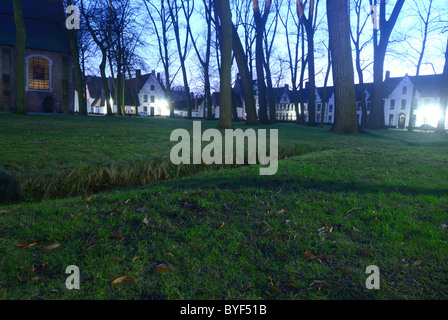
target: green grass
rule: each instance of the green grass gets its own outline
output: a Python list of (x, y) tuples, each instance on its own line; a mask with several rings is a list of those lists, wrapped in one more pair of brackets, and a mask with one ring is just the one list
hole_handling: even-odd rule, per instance
[[(344, 299), (448, 299), (448, 235), (442, 224), (448, 222), (448, 138), (428, 133), (391, 130), (351, 136), (334, 134), (322, 129), (288, 125), (275, 125), (267, 128), (279, 128), (280, 144), (299, 154), (280, 161), (278, 174), (271, 176), (259, 176), (257, 165), (217, 170), (199, 170), (193, 175), (131, 188), (114, 188), (97, 194), (0, 206), (0, 299)], [(21, 181), (29, 174), (49, 176), (66, 168), (75, 169), (85, 163), (94, 166), (108, 153), (111, 164), (124, 165), (140, 160), (165, 157), (170, 148), (169, 135), (175, 127), (191, 128), (191, 121), (158, 119), (52, 117), (0, 115), (1, 165)], [(65, 268), (77, 264), (81, 273), (81, 289), (70, 291), (65, 288)], [(381, 273), (381, 290), (367, 290), (365, 269), (368, 265), (378, 265)], [(122, 276), (129, 276), (135, 279), (111, 286), (112, 280)], [(166, 272), (157, 271), (160, 264), (171, 264), (174, 268)], [(53, 250), (43, 253), (42, 248), (54, 243), (60, 244)], [(104, 138), (100, 144), (92, 137), (96, 134)], [(203, 126), (213, 127), (217, 124), (204, 122)], [(44, 161), (46, 151), (52, 164)]]

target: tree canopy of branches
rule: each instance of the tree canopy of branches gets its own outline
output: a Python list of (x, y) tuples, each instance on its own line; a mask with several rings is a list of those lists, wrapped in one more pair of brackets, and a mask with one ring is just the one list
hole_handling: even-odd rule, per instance
[[(391, 34), (398, 19), (401, 10), (404, 4), (405, 0), (397, 0), (388, 21), (386, 17), (387, 2), (384, 0), (380, 0), (379, 28), (373, 28), (374, 61), (374, 84), (372, 102), (372, 106), (369, 118), (368, 125), (369, 129), (375, 129), (384, 128), (385, 126), (384, 110), (382, 102), (382, 94), (384, 70), (384, 65), (385, 57)], [(378, 0), (370, 0), (370, 4), (376, 7), (378, 2)], [(376, 19), (375, 14), (372, 18)]]

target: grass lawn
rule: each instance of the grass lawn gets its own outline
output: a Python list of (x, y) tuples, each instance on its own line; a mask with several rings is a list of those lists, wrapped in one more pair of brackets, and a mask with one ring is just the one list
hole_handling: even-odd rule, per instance
[[(17, 204), (0, 205), (0, 299), (376, 299), (448, 299), (448, 138), (429, 133), (388, 130), (353, 136), (334, 134), (325, 129), (283, 124), (266, 127), (279, 129), (280, 157), (278, 174), (272, 176), (259, 176), (257, 165), (217, 170), (185, 169), (184, 173), (156, 164), (166, 160), (173, 142), (169, 141), (171, 130), (181, 127), (191, 129), (193, 122), (181, 119), (107, 118), (64, 116), (30, 116), (0, 115), (0, 167), (19, 180), (27, 200)], [(80, 268), (81, 290), (67, 290), (65, 270), (71, 264)], [(380, 290), (368, 290), (365, 285), (368, 265), (378, 265), (381, 275)], [(122, 178), (132, 174), (154, 176), (145, 180)], [(106, 168), (111, 171), (107, 179), (99, 176)], [(80, 188), (90, 179), (96, 187)], [(203, 128), (216, 126), (216, 122), (203, 122)], [(156, 176), (156, 170), (168, 172)]]

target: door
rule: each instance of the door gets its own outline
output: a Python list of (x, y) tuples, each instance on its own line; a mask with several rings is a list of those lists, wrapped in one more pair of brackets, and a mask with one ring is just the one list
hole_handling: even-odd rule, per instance
[(405, 128), (406, 120), (406, 115), (402, 113), (402, 114), (399, 115), (398, 127), (399, 129), (403, 129)]
[(48, 96), (46, 97), (45, 97), (43, 102), (44, 106), (44, 113), (54, 113), (54, 101), (53, 97), (49, 96)]

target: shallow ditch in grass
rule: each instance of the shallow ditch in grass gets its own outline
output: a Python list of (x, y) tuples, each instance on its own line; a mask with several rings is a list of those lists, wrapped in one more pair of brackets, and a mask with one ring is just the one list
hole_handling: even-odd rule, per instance
[[(115, 163), (87, 164), (75, 168), (59, 170), (56, 174), (46, 174), (31, 176), (26, 175), (23, 169), (14, 176), (19, 181), (21, 192), (21, 201), (37, 202), (43, 200), (66, 198), (73, 196), (84, 196), (118, 188), (125, 188), (149, 185), (160, 181), (177, 179), (190, 176), (208, 170), (219, 170), (247, 166), (247, 151), (244, 165), (207, 165), (203, 164), (199, 165), (173, 165), (168, 157), (162, 158), (141, 159), (130, 163)], [(294, 144), (290, 145), (279, 145), (278, 158), (280, 160), (317, 151), (321, 151), (324, 149), (307, 144)]]

